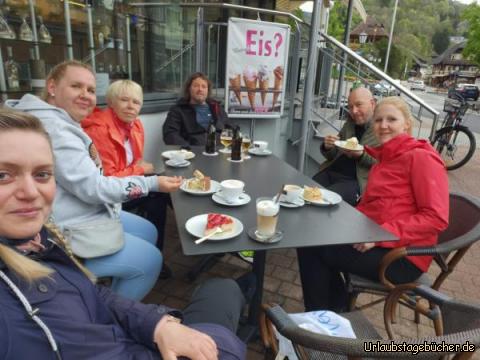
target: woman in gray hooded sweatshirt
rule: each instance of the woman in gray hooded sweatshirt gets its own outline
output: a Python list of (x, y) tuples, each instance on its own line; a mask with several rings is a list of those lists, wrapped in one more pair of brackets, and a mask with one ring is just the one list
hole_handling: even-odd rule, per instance
[(52, 139), (55, 161), (55, 173), (57, 188), (53, 209), (54, 220), (66, 234), (76, 255), (84, 258), (86, 266), (98, 277), (109, 276), (113, 277), (112, 289), (119, 294), (137, 300), (142, 299), (151, 289), (155, 283), (162, 266), (162, 255), (155, 245), (157, 234), (154, 225), (135, 215), (122, 212), (120, 203), (147, 195), (151, 191), (173, 192), (179, 188), (182, 179), (177, 177), (153, 176), (149, 177), (135, 176), (121, 178), (103, 176), (101, 162), (92, 141), (80, 126), (80, 122), (91, 113), (96, 103), (95, 76), (89, 66), (77, 61), (66, 61), (54, 67), (47, 78), (45, 92), (42, 98), (27, 94), (19, 100), (10, 100), (5, 104), (15, 109), (31, 113), (40, 119)]

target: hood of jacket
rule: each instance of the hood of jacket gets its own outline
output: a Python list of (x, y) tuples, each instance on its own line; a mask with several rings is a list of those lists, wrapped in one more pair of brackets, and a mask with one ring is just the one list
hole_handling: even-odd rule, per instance
[[(400, 156), (405, 153), (415, 149), (422, 149), (428, 151), (432, 150), (430, 143), (426, 140), (413, 138), (411, 135), (405, 134), (400, 134), (387, 142), (377, 147), (371, 147), (367, 145), (365, 147), (366, 152), (380, 162), (384, 161), (388, 161)], [(439, 158), (440, 162), (442, 160)]]
[(53, 115), (60, 116), (64, 120), (78, 128), (81, 127), (79, 123), (72, 119), (66, 111), (60, 108), (54, 106), (48, 103), (36, 96), (29, 94), (25, 94), (21, 99), (17, 100), (8, 100), (5, 102), (6, 106), (16, 110), (30, 112), (34, 111), (37, 115), (41, 112), (49, 113)]

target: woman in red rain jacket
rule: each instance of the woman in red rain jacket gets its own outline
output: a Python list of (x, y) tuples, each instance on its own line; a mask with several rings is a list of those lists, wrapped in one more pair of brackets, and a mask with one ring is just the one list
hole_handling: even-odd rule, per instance
[[(357, 209), (397, 237), (400, 241), (390, 241), (326, 247), (306, 248), (297, 250), (306, 311), (322, 309), (341, 311), (345, 309), (347, 304), (347, 294), (341, 272), (353, 273), (377, 281), (380, 261), (391, 248), (407, 246), (422, 247), (436, 244), (438, 234), (448, 226), (449, 203), (448, 180), (443, 162), (427, 140), (417, 140), (410, 135), (413, 121), (408, 105), (399, 97), (384, 98), (376, 107), (373, 118), (374, 133), (381, 145), (374, 148), (366, 147), (366, 152), (378, 161), (370, 171), (366, 188)], [(415, 281), (422, 273), (427, 271), (432, 260), (432, 256), (418, 256), (400, 259), (389, 266), (386, 271), (387, 278), (394, 283), (405, 283)]]

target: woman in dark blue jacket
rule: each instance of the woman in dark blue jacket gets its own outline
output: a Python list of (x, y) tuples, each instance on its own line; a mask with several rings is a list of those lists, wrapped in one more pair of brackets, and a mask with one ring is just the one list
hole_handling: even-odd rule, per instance
[(51, 224), (43, 225), (49, 216), (55, 192), (54, 167), (52, 151), (48, 136), (38, 120), (30, 115), (0, 109), (0, 359), (160, 359), (169, 360), (185, 357), (196, 360), (231, 359), (245, 359), (245, 346), (234, 334), (244, 299), (236, 282), (224, 279), (213, 279), (197, 289), (189, 306), (182, 312), (162, 306), (143, 304), (117, 296), (107, 288), (94, 285), (88, 272), (76, 261), (60, 233)]

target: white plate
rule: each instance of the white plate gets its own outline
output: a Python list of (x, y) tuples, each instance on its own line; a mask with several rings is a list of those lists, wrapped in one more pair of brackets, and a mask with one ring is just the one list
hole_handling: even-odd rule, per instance
[(267, 156), (272, 154), (272, 151), (267, 149), (263, 150), (261, 150), (257, 148), (250, 148), (248, 151), (250, 154), (260, 156)]
[(209, 190), (208, 191), (204, 191), (188, 189), (186, 186), (187, 181), (184, 181), (180, 187), (181, 190), (190, 194), (195, 195), (208, 195), (212, 194), (216, 192), (220, 189), (220, 185), (217, 181), (211, 180), (211, 185)]
[(222, 205), (231, 206), (239, 206), (247, 204), (251, 201), (251, 197), (247, 194), (246, 193), (242, 193), (239, 198), (235, 201), (228, 201), (223, 197), (221, 195), (221, 191), (214, 193), (211, 199), (215, 202)]
[(284, 195), (280, 196), (279, 203), (282, 207), (291, 208), (296, 208), (301, 207), (305, 205), (305, 202), (303, 198), (299, 198), (297, 199), (293, 202), (286, 202), (282, 201), (284, 200), (283, 196)]
[(229, 154), (231, 153), (231, 149), (229, 148), (223, 148), (219, 150), (220, 153)]
[(186, 160), (184, 162), (178, 163), (174, 163), (173, 160), (169, 159), (171, 160), (167, 160), (166, 163), (169, 166), (179, 168), (188, 167), (191, 163), (190, 161)]
[(346, 143), (346, 141), (338, 140), (334, 142), (335, 146), (344, 150), (351, 151), (363, 151), (364, 149), (363, 145), (359, 144), (358, 145), (356, 149), (352, 149), (345, 147)]
[(168, 159), (172, 158), (171, 157), (171, 154), (175, 152), (184, 152), (185, 154), (185, 159), (188, 160), (189, 160), (195, 157), (195, 155), (193, 152), (184, 150), (171, 150), (167, 151), (162, 152), (162, 156)]
[[(187, 232), (196, 237), (203, 237), (205, 234), (205, 230), (207, 222), (208, 214), (203, 214), (192, 217), (188, 220), (185, 225)], [(213, 236), (208, 240), (224, 240), (229, 239), (235, 237), (239, 235), (243, 232), (243, 224), (239, 220), (234, 217), (230, 216), (234, 223), (233, 230), (228, 232), (219, 234)]]
[(342, 197), (338, 194), (332, 191), (324, 189), (320, 189), (320, 190), (322, 194), (322, 199), (320, 200), (315, 201), (305, 200), (307, 204), (310, 204), (318, 206), (330, 206), (335, 205), (341, 202), (342, 201)]

